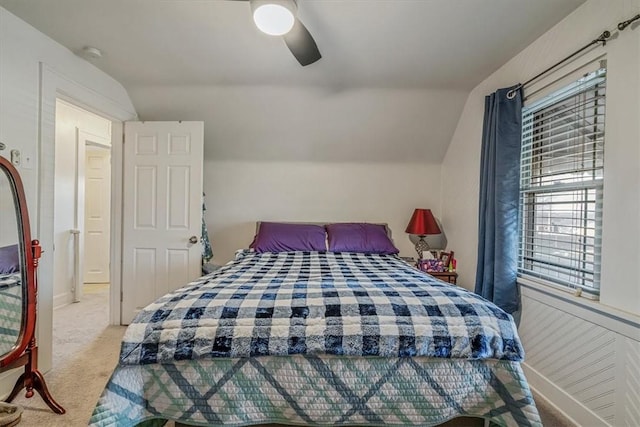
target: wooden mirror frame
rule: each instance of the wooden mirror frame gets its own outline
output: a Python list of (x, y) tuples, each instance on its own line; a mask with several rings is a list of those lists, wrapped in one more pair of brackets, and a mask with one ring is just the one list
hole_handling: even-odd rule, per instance
[(8, 160), (0, 155), (0, 168), (5, 171), (10, 183), (16, 208), (18, 232), (20, 240), (20, 253), (23, 293), (21, 328), (16, 345), (7, 353), (0, 358), (0, 372), (6, 371), (24, 366), (25, 371), (19, 378), (6, 401), (11, 402), (23, 388), (27, 389), (25, 395), (28, 399), (34, 395), (34, 389), (39, 393), (47, 405), (56, 413), (62, 414), (66, 411), (52, 398), (48, 390), (43, 376), (37, 368), (37, 360), (38, 350), (35, 337), (37, 292), (37, 280), (36, 271), (41, 253), (41, 247), (38, 240), (31, 240), (30, 225), (24, 189), (19, 173)]

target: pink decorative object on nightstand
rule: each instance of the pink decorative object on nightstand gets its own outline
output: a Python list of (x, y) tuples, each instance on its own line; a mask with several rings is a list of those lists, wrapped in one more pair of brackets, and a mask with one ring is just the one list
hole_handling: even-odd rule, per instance
[(441, 272), (445, 271), (446, 267), (442, 260), (438, 259), (424, 259), (418, 261), (418, 267), (421, 271), (430, 272)]

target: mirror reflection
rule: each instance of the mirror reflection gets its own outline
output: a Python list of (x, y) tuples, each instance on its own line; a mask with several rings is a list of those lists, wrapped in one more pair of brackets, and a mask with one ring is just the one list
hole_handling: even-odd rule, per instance
[(5, 170), (0, 167), (0, 356), (6, 354), (18, 343), (23, 315), (23, 296), (22, 277), (23, 269), (21, 264), (19, 226), (16, 206), (11, 182)]

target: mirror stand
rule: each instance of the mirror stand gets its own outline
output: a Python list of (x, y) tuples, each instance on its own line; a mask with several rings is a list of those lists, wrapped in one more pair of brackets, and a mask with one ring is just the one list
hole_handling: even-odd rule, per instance
[(37, 311), (37, 276), (36, 272), (42, 252), (39, 240), (31, 240), (30, 224), (26, 198), (21, 177), (14, 165), (4, 157), (0, 156), (0, 230), (0, 314), (0, 327), (2, 331), (0, 335), (0, 373), (23, 367), (24, 371), (17, 381), (6, 402), (11, 402), (22, 390), (26, 389), (25, 397), (32, 398), (36, 390), (50, 409), (59, 414), (65, 413), (64, 409), (53, 399), (47, 387), (43, 376), (38, 369), (38, 349), (35, 335)]
[[(22, 355), (8, 364), (0, 368), (0, 372), (24, 366), (25, 370), (18, 379), (13, 389), (6, 400), (6, 402), (11, 402), (18, 394), (22, 389), (26, 389), (25, 398), (31, 398), (34, 394), (34, 390), (38, 392), (44, 401), (52, 411), (59, 414), (63, 414), (67, 411), (55, 401), (48, 390), (44, 377), (37, 367), (38, 352), (34, 333), (29, 340), (27, 346)], [(33, 258), (34, 282), (37, 293), (37, 275), (35, 274), (42, 251), (38, 240), (32, 240), (31, 245)], [(29, 310), (29, 313), (34, 313), (35, 318), (35, 298), (33, 298), (33, 310)]]

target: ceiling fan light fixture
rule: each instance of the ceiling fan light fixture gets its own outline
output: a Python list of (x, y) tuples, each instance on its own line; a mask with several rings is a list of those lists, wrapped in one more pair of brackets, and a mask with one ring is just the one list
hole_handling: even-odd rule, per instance
[(269, 35), (280, 36), (288, 33), (293, 28), (295, 21), (295, 17), (291, 10), (286, 7), (279, 4), (267, 3), (256, 7), (253, 14), (253, 18), (256, 25), (261, 31)]

